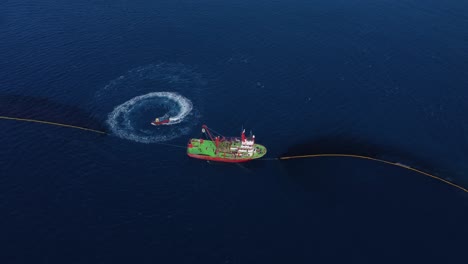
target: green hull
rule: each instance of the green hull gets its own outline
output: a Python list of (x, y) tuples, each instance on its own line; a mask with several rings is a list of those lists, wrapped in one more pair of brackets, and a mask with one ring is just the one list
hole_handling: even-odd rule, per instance
[(201, 159), (217, 161), (226, 162), (245, 162), (250, 160), (257, 159), (262, 157), (266, 154), (267, 150), (263, 145), (258, 144), (254, 144), (253, 147), (254, 150), (253, 153), (244, 152), (246, 153), (232, 151), (232, 149), (239, 149), (241, 146), (241, 141), (237, 140), (227, 141), (220, 141), (217, 148), (215, 142), (208, 140), (195, 139), (191, 139), (188, 144), (187, 153), (191, 157)]

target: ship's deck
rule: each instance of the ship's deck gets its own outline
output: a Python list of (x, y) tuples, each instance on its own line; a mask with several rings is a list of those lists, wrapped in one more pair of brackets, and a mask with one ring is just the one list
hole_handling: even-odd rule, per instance
[(218, 146), (218, 152), (223, 152), (227, 153), (231, 152), (230, 149), (232, 145), (232, 143), (230, 142), (220, 142)]
[(220, 158), (227, 159), (254, 159), (262, 157), (266, 154), (266, 148), (263, 146), (258, 144), (254, 144), (254, 148), (255, 150), (252, 156), (251, 156), (246, 153), (241, 153), (241, 156), (235, 154), (238, 152), (231, 151), (231, 147), (237, 148), (241, 146), (241, 142), (231, 141), (224, 141), (220, 142), (217, 149), (214, 141), (208, 140), (192, 139), (188, 142), (192, 147), (187, 147), (187, 153), (194, 155), (201, 155)]

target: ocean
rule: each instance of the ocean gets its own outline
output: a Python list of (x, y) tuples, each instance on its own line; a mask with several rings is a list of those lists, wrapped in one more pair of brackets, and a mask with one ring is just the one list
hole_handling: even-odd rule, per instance
[[(402, 168), (367, 160), (342, 157), (276, 160), (279, 156), (336, 152), (367, 155), (417, 168), (463, 186), (468, 186), (468, 104), (468, 3), (464, 1), (380, 0), (319, 0), (233, 1), (93, 0), (71, 1), (3, 0), (0, 4), (0, 116), (44, 120), (105, 131), (107, 135), (67, 127), (0, 119), (0, 263), (427, 263), (461, 263), (465, 257), (468, 213), (468, 193), (435, 179)], [(227, 136), (238, 136), (243, 128), (269, 149), (266, 158), (241, 165), (213, 163), (188, 158), (185, 147), (190, 137), (200, 137), (203, 123)], [(177, 117), (177, 122), (166, 126), (150, 126), (152, 119), (165, 116)]]

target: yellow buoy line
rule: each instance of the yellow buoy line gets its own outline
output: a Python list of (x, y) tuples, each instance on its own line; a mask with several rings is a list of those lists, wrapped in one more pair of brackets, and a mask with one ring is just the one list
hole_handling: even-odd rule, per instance
[(431, 174), (411, 167), (403, 164), (398, 163), (370, 157), (360, 155), (348, 154), (312, 154), (310, 155), (288, 156), (277, 158), (280, 160), (299, 159), (303, 158), (326, 157), (344, 157), (364, 159), (375, 161), (395, 166), (416, 172), (423, 175), (427, 176), (440, 181), (457, 188), (463, 191), (468, 193), (468, 189), (444, 179)]
[(65, 127), (76, 129), (103, 134), (108, 134), (104, 131), (102, 131), (88, 128), (77, 126), (60, 123), (52, 122), (41, 120), (32, 119), (20, 118), (14, 117), (0, 116), (0, 119), (11, 120), (19, 121), (30, 122), (45, 124), (50, 125)]
[[(327, 157), (346, 157), (364, 159), (375, 161), (395, 166), (416, 172), (423, 175), (427, 176), (440, 181), (457, 188), (463, 191), (468, 193), (468, 189), (444, 179), (431, 174), (411, 167), (403, 164), (398, 163), (370, 157), (366, 156), (350, 154), (312, 154), (310, 155), (286, 156), (275, 158), (270, 159), (266, 158), (261, 160), (279, 160), (300, 159), (304, 158)], [(0, 116), (0, 119), (39, 123), (44, 124), (77, 129), (102, 134), (107, 134), (107, 132), (83, 127), (60, 123), (46, 121), (42, 120), (21, 118), (4, 116)], [(180, 146), (169, 144), (163, 143), (159, 144), (164, 145), (185, 148), (184, 146)]]

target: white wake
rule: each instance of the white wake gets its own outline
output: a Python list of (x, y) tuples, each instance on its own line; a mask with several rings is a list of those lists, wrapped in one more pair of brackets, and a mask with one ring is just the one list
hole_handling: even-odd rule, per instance
[(135, 97), (114, 108), (114, 109), (108, 116), (107, 122), (112, 132), (118, 137), (144, 143), (152, 143), (164, 141), (172, 139), (176, 135), (168, 134), (162, 134), (164, 135), (156, 134), (150, 130), (137, 128), (133, 123), (130, 114), (139, 106), (143, 104), (150, 104), (156, 100), (168, 100), (178, 104), (177, 114), (169, 118), (170, 122), (164, 125), (170, 126), (183, 122), (187, 115), (189, 115), (192, 110), (193, 106), (190, 100), (175, 92), (153, 92), (147, 94)]

